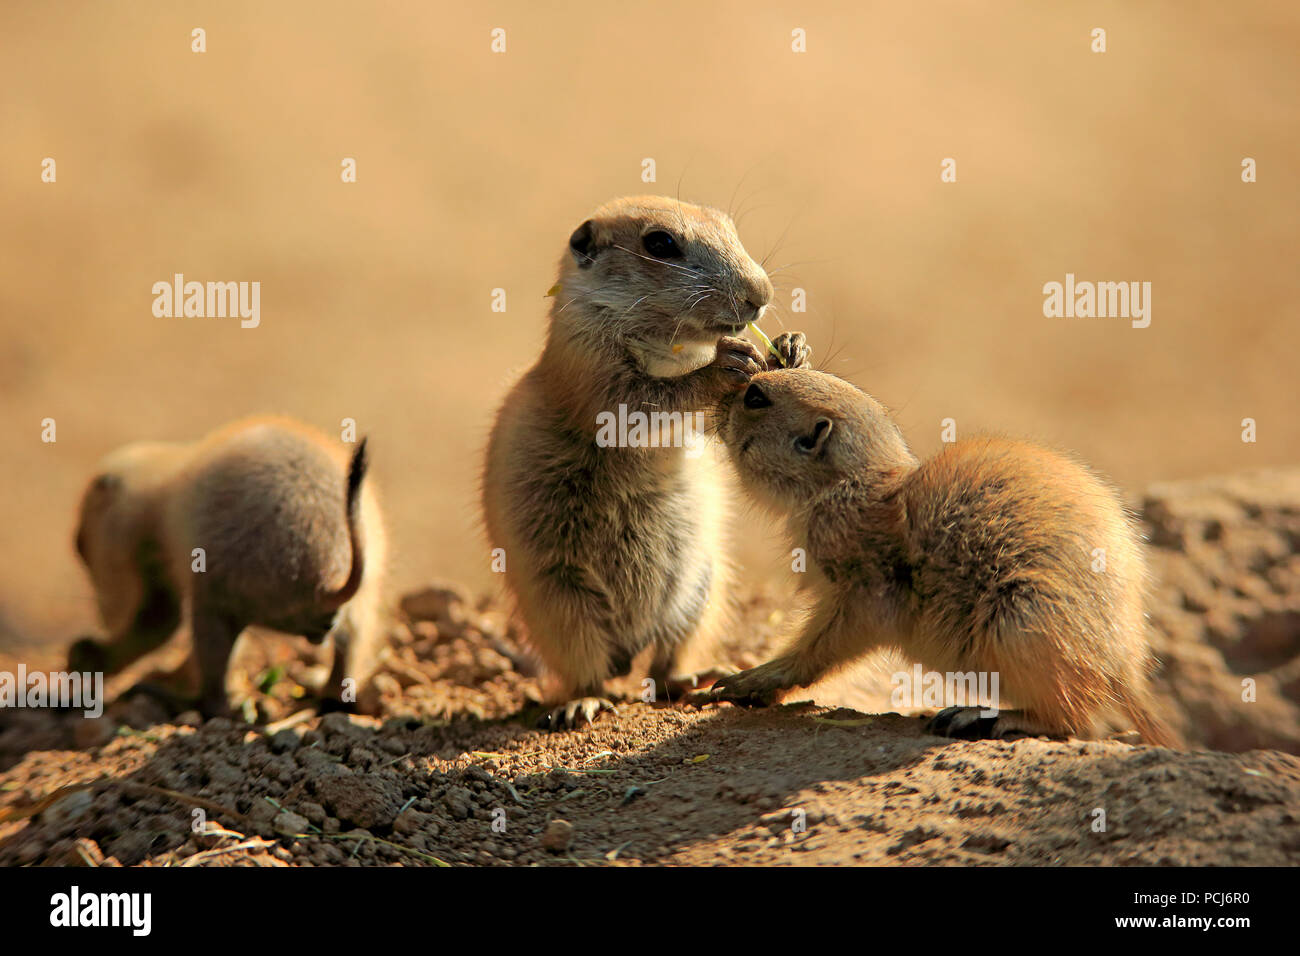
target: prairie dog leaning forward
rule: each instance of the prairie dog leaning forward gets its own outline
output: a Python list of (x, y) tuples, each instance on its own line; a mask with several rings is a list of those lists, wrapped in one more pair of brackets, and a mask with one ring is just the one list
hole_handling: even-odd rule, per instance
[[(637, 653), (654, 647), (652, 675), (668, 692), (710, 679), (717, 672), (681, 677), (680, 656), (692, 641), (708, 642), (728, 623), (731, 569), (726, 560), (724, 517), (729, 511), (717, 463), (690, 439), (697, 417), (763, 367), (766, 359), (751, 343), (735, 337), (763, 313), (774, 293), (765, 271), (746, 253), (730, 217), (718, 210), (657, 196), (613, 200), (574, 230), (562, 257), (544, 352), (509, 393), (496, 418), (487, 449), (482, 494), (490, 547), (504, 549), (506, 581), (532, 647), (561, 682), (562, 705), (543, 718), (547, 727), (573, 726), (613, 707), (602, 690), (606, 678), (627, 674)], [(675, 418), (650, 442), (601, 440), (600, 420), (653, 413)], [(788, 362), (807, 361), (803, 336), (784, 335), (778, 345)]]
[(372, 674), (382, 626), (381, 590), (386, 548), (385, 532), (372, 482), (364, 482), (367, 466), (364, 441), (352, 452), (319, 432), (286, 417), (239, 420), (194, 443), (140, 442), (110, 453), (83, 495), (76, 545), (92, 581), (109, 642), (79, 641), (70, 652), (71, 667), (116, 671), (168, 640), (186, 612), (199, 671), (201, 709), (208, 715), (227, 713), (226, 668), (237, 637), (250, 624), (305, 636), (316, 643), (334, 638), (334, 667), (323, 693), (331, 700), (342, 700), (345, 678), (358, 695)]
[[(757, 373), (744, 392), (726, 402), (718, 430), (748, 491), (786, 519), (794, 543), (807, 549), (809, 582), (817, 601), (808, 626), (786, 653), (758, 667), (725, 678), (712, 687), (714, 697), (744, 703), (771, 703), (792, 687), (809, 685), (875, 648), (895, 646), (934, 672), (999, 674), (1000, 695), (1022, 709), (989, 715), (977, 707), (949, 707), (932, 721), (932, 731), (953, 736), (1000, 736), (1013, 732), (1090, 736), (1133, 727), (1150, 743), (1177, 746), (1176, 737), (1151, 713), (1143, 600), (1147, 575), (1137, 532), (1114, 491), (1080, 463), (1031, 443), (995, 437), (957, 441), (923, 463), (915, 458), (883, 406), (845, 381), (810, 369)], [(1104, 570), (1097, 570), (1097, 549), (1105, 556)]]

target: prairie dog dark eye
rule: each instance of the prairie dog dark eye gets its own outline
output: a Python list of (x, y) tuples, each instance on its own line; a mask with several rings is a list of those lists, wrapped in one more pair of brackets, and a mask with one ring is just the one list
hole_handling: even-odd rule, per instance
[(745, 394), (743, 402), (746, 408), (754, 409), (758, 409), (771, 406), (772, 402), (756, 384), (751, 384)]
[(647, 253), (656, 258), (665, 259), (682, 257), (683, 253), (673, 236), (666, 232), (657, 230), (646, 234), (642, 239), (643, 245)]

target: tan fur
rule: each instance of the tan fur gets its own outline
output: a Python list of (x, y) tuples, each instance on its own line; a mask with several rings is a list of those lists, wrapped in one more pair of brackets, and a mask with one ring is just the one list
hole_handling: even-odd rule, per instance
[[(768, 277), (746, 252), (729, 217), (716, 210), (664, 198), (638, 197), (609, 202), (574, 232), (563, 259), (544, 353), (509, 393), (496, 418), (488, 448), (481, 492), (490, 545), (506, 552), (506, 581), (532, 645), (562, 684), (562, 695), (586, 698), (582, 708), (556, 711), (553, 726), (593, 717), (605, 678), (625, 673), (638, 652), (654, 647), (654, 673), (661, 679), (681, 666), (684, 649), (707, 641), (728, 624), (731, 578), (722, 516), (728, 513), (718, 464), (709, 453), (691, 458), (682, 447), (633, 448), (596, 446), (597, 414), (625, 404), (630, 411), (690, 412), (710, 410), (725, 391), (742, 386), (765, 360), (750, 343), (732, 337), (760, 315), (773, 294)], [(643, 239), (656, 230), (671, 234), (683, 256), (662, 260), (648, 254)]]
[[(728, 401), (720, 430), (746, 488), (786, 517), (796, 544), (806, 548), (817, 607), (810, 624), (788, 652), (763, 666), (728, 678), (714, 688), (719, 698), (758, 702), (778, 699), (786, 688), (808, 685), (876, 648), (895, 646), (933, 672), (998, 672), (1001, 695), (1023, 709), (998, 717), (996, 730), (1092, 736), (1132, 723), (1149, 742), (1174, 746), (1176, 738), (1152, 715), (1146, 677), (1151, 660), (1144, 634), (1145, 566), (1136, 529), (1113, 489), (1080, 463), (1036, 445), (996, 436), (953, 442), (928, 461), (918, 463), (883, 406), (850, 384), (827, 374), (795, 369), (757, 374), (747, 392)], [(1106, 571), (1092, 570), (1096, 548), (1105, 549)]]
[[(208, 714), (227, 710), (224, 682), (229, 655), (240, 632), (253, 624), (314, 639), (334, 638), (336, 662), (325, 692), (337, 700), (344, 677), (354, 679), (358, 694), (372, 675), (382, 625), (380, 604), (387, 538), (372, 481), (362, 482), (353, 529), (345, 500), (351, 451), (317, 431), (291, 419), (265, 417), (237, 421), (194, 443), (136, 443), (108, 455), (83, 497), (76, 545), (89, 571), (110, 640), (106, 645), (79, 643), (71, 656), (116, 672), (169, 638), (186, 612), (200, 673), (200, 704)], [(204, 548), (206, 571), (192, 571), (193, 550)]]

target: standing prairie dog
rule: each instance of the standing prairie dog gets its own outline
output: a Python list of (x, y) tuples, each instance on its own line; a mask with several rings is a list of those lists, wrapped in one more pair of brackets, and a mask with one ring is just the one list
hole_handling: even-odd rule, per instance
[(135, 443), (108, 455), (83, 496), (76, 545), (90, 575), (110, 640), (105, 644), (82, 640), (69, 652), (71, 669), (119, 670), (169, 639), (186, 612), (199, 671), (199, 705), (207, 716), (229, 712), (225, 683), (228, 661), (238, 635), (251, 624), (305, 636), (314, 643), (334, 638), (334, 665), (323, 694), (330, 700), (357, 700), (344, 692), (344, 680), (358, 696), (373, 672), (381, 627), (381, 589), (386, 547), (385, 531), (372, 483), (363, 483), (367, 468), (364, 439), (352, 454), (317, 431), (288, 418), (255, 418), (235, 422), (194, 443)]
[(883, 405), (834, 376), (808, 370), (762, 372), (724, 409), (718, 430), (747, 488), (758, 500), (786, 517), (791, 536), (805, 549), (816, 608), (804, 631), (786, 653), (756, 668), (725, 678), (711, 689), (715, 699), (770, 704), (791, 687), (806, 686), (876, 648), (896, 646), (933, 672), (999, 674), (1000, 693), (1022, 710), (983, 715), (978, 707), (949, 707), (930, 726), (942, 735), (998, 737), (1010, 733), (1093, 736), (1134, 726), (1148, 742), (1176, 747), (1176, 739), (1151, 712), (1143, 604), (1146, 574), (1137, 532), (1113, 490), (1085, 467), (1061, 455), (1026, 442), (988, 436), (955, 442), (926, 462), (917, 462)]
[[(626, 675), (639, 652), (654, 647), (651, 675), (669, 691), (710, 679), (716, 672), (680, 677), (681, 655), (689, 642), (706, 643), (727, 625), (731, 570), (726, 560), (724, 516), (729, 512), (717, 463), (682, 434), (729, 389), (741, 388), (766, 360), (752, 344), (736, 337), (764, 312), (774, 293), (766, 272), (746, 253), (729, 216), (717, 210), (660, 197), (636, 197), (608, 202), (573, 232), (561, 261), (546, 345), (539, 360), (512, 389), (497, 415), (488, 446), (481, 494), (491, 547), (504, 549), (506, 581), (531, 645), (562, 683), (563, 704), (542, 718), (544, 727), (574, 726), (612, 708), (602, 689), (607, 677)], [(653, 442), (603, 442), (599, 422), (622, 414), (678, 416)], [(808, 359), (803, 335), (778, 336), (782, 360), (795, 365)]]

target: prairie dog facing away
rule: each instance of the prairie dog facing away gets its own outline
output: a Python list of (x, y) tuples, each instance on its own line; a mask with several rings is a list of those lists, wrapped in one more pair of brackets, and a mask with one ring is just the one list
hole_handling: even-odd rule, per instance
[(349, 678), (358, 696), (373, 672), (382, 623), (381, 591), (386, 549), (385, 531), (372, 483), (365, 481), (367, 462), (364, 439), (353, 453), (314, 429), (288, 418), (261, 417), (237, 421), (193, 443), (140, 442), (125, 446), (107, 456), (82, 498), (76, 547), (90, 575), (109, 641), (78, 641), (68, 654), (71, 669), (117, 671), (168, 640), (186, 614), (199, 673), (199, 707), (209, 717), (230, 711), (224, 683), (230, 654), (240, 633), (251, 624), (305, 636), (315, 644), (333, 637), (335, 663), (322, 695), (336, 702), (343, 699), (343, 681)]
[[(561, 683), (563, 704), (542, 718), (544, 727), (574, 726), (614, 707), (602, 694), (605, 679), (628, 674), (634, 657), (653, 646), (652, 676), (668, 692), (716, 677), (716, 671), (680, 676), (681, 656), (692, 642), (706, 643), (728, 624), (731, 569), (725, 558), (725, 496), (717, 462), (683, 439), (683, 433), (728, 390), (742, 387), (767, 361), (755, 346), (737, 336), (764, 312), (774, 293), (766, 272), (745, 251), (730, 217), (715, 209), (659, 197), (635, 197), (607, 202), (573, 232), (561, 260), (546, 344), (539, 360), (513, 387), (497, 414), (486, 453), (481, 495), (491, 547), (505, 550), (505, 579), (530, 644)], [(621, 413), (678, 416), (654, 442), (601, 442), (599, 418)], [(804, 336), (785, 334), (776, 343), (787, 363), (807, 362)]]
[[(1112, 489), (1085, 467), (1062, 455), (1027, 442), (989, 436), (957, 441), (924, 462), (917, 461), (881, 403), (841, 379), (807, 369), (758, 373), (744, 392), (727, 402), (718, 428), (748, 492), (785, 517), (791, 535), (806, 551), (816, 610), (789, 651), (758, 667), (725, 678), (710, 689), (713, 697), (743, 703), (772, 703), (791, 687), (806, 686), (874, 649), (893, 645), (934, 672), (999, 674), (1000, 693), (1022, 710), (982, 715), (979, 707), (948, 707), (932, 720), (931, 730), (942, 735), (999, 737), (1011, 733), (1091, 736), (1133, 726), (1150, 743), (1177, 746), (1176, 737), (1151, 713), (1143, 601), (1147, 575), (1136, 528)], [(1104, 549), (1104, 570), (1096, 569), (1096, 549)]]

